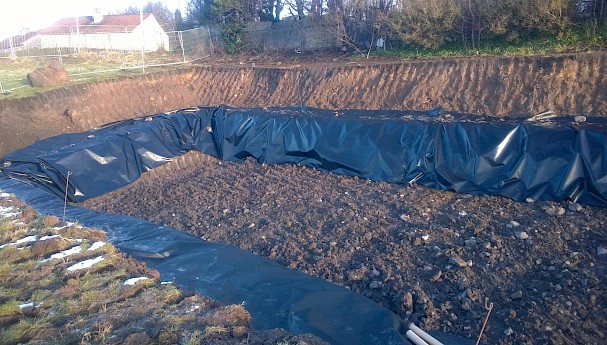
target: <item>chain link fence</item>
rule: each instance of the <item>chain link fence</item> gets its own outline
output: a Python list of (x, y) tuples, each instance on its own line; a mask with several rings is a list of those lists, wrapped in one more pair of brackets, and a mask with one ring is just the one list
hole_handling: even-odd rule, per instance
[(107, 74), (112, 72), (145, 70), (146, 68), (168, 66), (189, 63), (212, 55), (219, 49), (221, 37), (213, 33), (209, 27), (202, 27), (189, 30), (168, 32), (160, 31), (153, 32), (147, 31), (140, 32), (128, 27), (87, 25), (86, 27), (66, 26), (52, 26), (43, 30), (10, 37), (0, 41), (0, 93), (5, 94), (30, 85), (26, 78), (27, 73), (37, 68), (46, 66), (56, 60), (63, 64), (71, 80), (89, 79), (99, 74)]
[[(30, 85), (25, 75), (37, 68), (44, 67), (55, 61), (62, 63), (72, 81), (92, 80), (101, 74), (141, 71), (145, 72), (147, 68), (169, 66), (189, 63), (207, 57), (223, 53), (222, 25), (205, 26), (189, 30), (166, 32), (162, 30), (137, 31), (137, 27), (104, 25), (62, 26), (57, 25), (35, 32), (30, 32), (10, 37), (0, 41), (0, 93), (5, 94)], [(243, 34), (244, 46), (241, 51), (250, 53), (275, 52), (300, 53), (306, 51), (338, 48), (343, 46), (345, 34), (343, 26), (321, 18), (311, 19), (305, 18), (301, 20), (285, 20), (277, 23), (265, 22), (252, 22), (247, 24)]]

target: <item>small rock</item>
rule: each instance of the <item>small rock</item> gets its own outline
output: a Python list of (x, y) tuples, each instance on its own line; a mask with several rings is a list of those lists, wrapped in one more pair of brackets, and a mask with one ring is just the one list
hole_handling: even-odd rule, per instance
[(152, 338), (150, 337), (145, 333), (131, 333), (126, 339), (124, 343), (124, 344), (129, 345), (143, 345), (152, 344), (153, 342)]
[(597, 255), (601, 256), (606, 255), (607, 255), (607, 248), (603, 247), (598, 247), (597, 250)]
[(505, 335), (508, 336), (512, 335), (514, 332), (510, 326), (509, 328), (507, 328), (504, 332)]
[(232, 335), (236, 338), (240, 338), (247, 334), (247, 327), (245, 326), (237, 326), (232, 329)]
[(565, 210), (563, 207), (558, 206), (549, 206), (544, 209), (545, 213), (552, 216), (560, 216), (564, 215), (566, 211)]
[(363, 279), (367, 273), (368, 270), (367, 267), (363, 266), (363, 267), (357, 269), (351, 270), (348, 274), (348, 280), (353, 281), (359, 281)]
[(519, 227), (520, 225), (521, 224), (516, 221), (512, 220), (509, 224), (513, 227)]
[(439, 280), (440, 279), (442, 275), (442, 271), (440, 270), (434, 274), (431, 278), (431, 282), (435, 282)]
[(422, 243), (422, 239), (419, 237), (418, 237), (414, 239), (413, 244), (415, 246), (420, 246)]
[(516, 238), (521, 240), (525, 240), (529, 238), (529, 235), (524, 231), (519, 231), (521, 232), (516, 232), (515, 235)]
[(25, 303), (27, 304), (23, 304), (19, 305), (20, 310), (21, 314), (25, 315), (26, 316), (34, 316), (36, 307), (35, 307), (34, 303)]
[(370, 273), (372, 275), (370, 276), (377, 277), (381, 274), (380, 273), (377, 269), (373, 268)]
[(462, 302), (461, 308), (466, 311), (470, 311), (472, 308), (469, 300), (467, 300)]
[(406, 309), (411, 310), (413, 307), (413, 296), (411, 292), (408, 292), (403, 295), (403, 305)]
[(335, 247), (337, 244), (337, 242), (335, 241), (331, 241), (330, 244), (331, 247)]
[(410, 216), (406, 214), (402, 214), (398, 217), (403, 221), (408, 221), (410, 220)]
[(577, 123), (581, 123), (586, 122), (587, 119), (586, 116), (581, 116), (581, 115), (579, 116), (575, 116), (574, 121)]
[(584, 208), (578, 203), (571, 203), (573, 204), (569, 204), (568, 207), (569, 211), (574, 212), (579, 212)]
[(535, 201), (535, 199), (529, 197), (524, 200), (528, 203), (534, 203)]
[(464, 244), (467, 249), (475, 249), (477, 245), (477, 243), (476, 239), (472, 238), (470, 239), (466, 240), (465, 239)]
[(452, 263), (460, 267), (464, 267), (468, 266), (468, 263), (460, 257), (458, 256), (452, 256), (450, 259), (451, 263)]
[(382, 282), (375, 280), (374, 280), (369, 284), (369, 288), (374, 289), (380, 288), (382, 286)]
[(512, 300), (517, 300), (522, 298), (523, 294), (521, 290), (518, 290), (511, 294), (511, 296), (510, 296)]

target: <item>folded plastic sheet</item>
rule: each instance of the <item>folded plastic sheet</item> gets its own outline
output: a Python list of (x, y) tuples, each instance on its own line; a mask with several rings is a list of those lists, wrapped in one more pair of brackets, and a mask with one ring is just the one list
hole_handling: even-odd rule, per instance
[(501, 195), (520, 201), (530, 198), (537, 200), (558, 200), (569, 199), (576, 202), (607, 206), (607, 169), (606, 144), (607, 122), (602, 118), (590, 118), (587, 123), (575, 124), (569, 116), (542, 123), (498, 119), (440, 112), (386, 111), (334, 111), (306, 108), (240, 109), (218, 107), (165, 114), (113, 124), (100, 129), (78, 134), (66, 134), (43, 140), (27, 148), (13, 152), (0, 161), (0, 171), (13, 177), (43, 185), (56, 194), (64, 196), (69, 171), (68, 198), (72, 201), (80, 201), (104, 194), (136, 180), (142, 172), (152, 169), (189, 150), (197, 150), (224, 160), (235, 161), (251, 156), (260, 162), (302, 164), (336, 173), (383, 181), (406, 183), (411, 181), (439, 189), (475, 194)]

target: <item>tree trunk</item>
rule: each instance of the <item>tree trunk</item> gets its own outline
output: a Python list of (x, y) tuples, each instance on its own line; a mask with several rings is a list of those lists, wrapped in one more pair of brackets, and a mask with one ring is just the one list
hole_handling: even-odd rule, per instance
[(297, 13), (299, 18), (300, 19), (304, 18), (304, 4), (303, 0), (295, 0), (297, 9)]

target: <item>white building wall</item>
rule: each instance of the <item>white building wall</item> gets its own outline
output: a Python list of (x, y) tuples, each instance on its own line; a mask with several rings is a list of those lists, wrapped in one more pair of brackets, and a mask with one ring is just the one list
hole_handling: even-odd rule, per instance
[(130, 32), (88, 33), (90, 34), (81, 33), (77, 35), (74, 28), (72, 34), (52, 35), (40, 34), (40, 48), (73, 48), (90, 49), (139, 51), (143, 48), (146, 51), (155, 51), (160, 49), (169, 50), (169, 37), (153, 16), (148, 16), (143, 23), (135, 28)]

